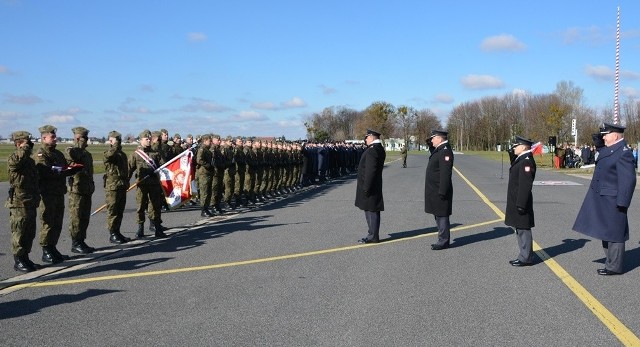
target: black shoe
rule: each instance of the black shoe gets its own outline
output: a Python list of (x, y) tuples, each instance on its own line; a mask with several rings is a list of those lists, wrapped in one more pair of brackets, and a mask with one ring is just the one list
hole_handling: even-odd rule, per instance
[(606, 276), (617, 275), (621, 275), (621, 273), (616, 272), (609, 270), (605, 268), (601, 269), (598, 269), (597, 271), (598, 275)]
[(533, 263), (520, 261), (521, 260), (516, 259), (508, 262), (513, 266), (518, 267), (530, 266), (534, 264)]
[(208, 208), (203, 208), (201, 211), (201, 217), (212, 217), (214, 216)]
[(167, 235), (162, 231), (156, 231), (154, 235), (155, 237), (160, 239), (161, 238), (166, 238), (169, 236)]
[(138, 227), (138, 229), (136, 233), (136, 238), (141, 238), (145, 237), (144, 232), (144, 224), (139, 224)]
[(55, 264), (63, 262), (64, 260), (63, 258), (59, 257), (53, 252), (52, 252), (50, 248), (43, 248), (43, 252), (42, 259), (43, 262), (48, 263)]
[(33, 263), (28, 260), (28, 258), (22, 257), (14, 257), (15, 262), (14, 265), (14, 270), (25, 273), (31, 272), (37, 270)]
[(447, 243), (441, 244), (432, 244), (431, 246), (432, 250), (441, 250), (446, 249), (450, 247), (450, 245), (447, 241)]
[(55, 246), (54, 247), (50, 247), (50, 251), (54, 253), (57, 257), (63, 260), (70, 260), (71, 258), (70, 256), (61, 254), (57, 249)]
[(89, 254), (95, 252), (95, 248), (89, 246), (83, 241), (74, 241), (71, 250), (71, 252), (75, 253), (84, 254)]
[(115, 233), (111, 233), (109, 240), (111, 243), (116, 244), (122, 244), (126, 243), (130, 241), (130, 239), (124, 236), (121, 233), (117, 232), (113, 232)]
[(224, 211), (220, 206), (216, 206), (215, 209), (215, 211), (219, 213), (219, 214), (223, 214), (225, 213), (225, 209)]
[(379, 239), (370, 239), (366, 237), (359, 240), (358, 239), (358, 243), (363, 244), (375, 243), (379, 243)]
[(30, 260), (27, 255), (27, 257), (24, 257), (22, 260), (27, 263), (32, 267), (37, 270), (44, 268), (39, 264), (37, 264)]

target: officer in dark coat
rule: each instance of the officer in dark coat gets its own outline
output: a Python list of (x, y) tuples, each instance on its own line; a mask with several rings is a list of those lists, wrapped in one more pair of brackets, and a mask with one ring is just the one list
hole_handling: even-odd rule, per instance
[(428, 141), (429, 149), (431, 153), (426, 171), (425, 186), (425, 212), (434, 215), (438, 230), (438, 239), (437, 243), (431, 245), (433, 250), (441, 250), (449, 247), (450, 243), (450, 222), (449, 217), (452, 213), (452, 201), (453, 197), (452, 174), (454, 156), (447, 138), (448, 132), (441, 130), (432, 130), (431, 135)]
[(634, 167), (634, 159), (632, 153), (623, 137), (624, 127), (617, 125), (605, 123), (601, 130), (605, 146), (599, 149), (594, 172), (589, 189), (573, 226), (573, 230), (601, 240), (606, 257), (605, 268), (597, 270), (598, 275), (614, 275), (623, 273), (623, 257), (625, 250), (625, 241), (629, 239), (629, 228), (627, 214), (627, 210), (632, 199), (636, 183), (636, 175)]
[(505, 224), (514, 228), (517, 236), (519, 248), (519, 254), (517, 259), (509, 261), (511, 265), (520, 267), (532, 265), (533, 255), (532, 244), (533, 244), (531, 227), (535, 227), (534, 218), (532, 188), (536, 172), (536, 164), (531, 151), (532, 141), (516, 135), (516, 140), (509, 152), (511, 159), (511, 166), (509, 170), (509, 178), (505, 219)]
[(365, 211), (365, 216), (368, 226), (368, 235), (357, 242), (361, 243), (379, 243), (380, 212), (384, 210), (384, 203), (382, 189), (382, 172), (386, 156), (386, 154), (380, 140), (380, 133), (373, 130), (367, 130), (365, 141), (368, 147), (363, 154), (359, 163), (358, 170), (355, 206)]

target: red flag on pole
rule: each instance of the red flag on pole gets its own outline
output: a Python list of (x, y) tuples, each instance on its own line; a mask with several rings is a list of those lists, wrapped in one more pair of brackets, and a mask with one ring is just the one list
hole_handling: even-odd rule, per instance
[(532, 145), (531, 150), (532, 148), (532, 154), (535, 155), (542, 155), (543, 153), (543, 147), (541, 142), (537, 142), (536, 144)]
[(193, 154), (190, 150), (186, 150), (157, 170), (166, 200), (170, 208), (174, 209), (189, 201), (192, 193), (192, 160)]

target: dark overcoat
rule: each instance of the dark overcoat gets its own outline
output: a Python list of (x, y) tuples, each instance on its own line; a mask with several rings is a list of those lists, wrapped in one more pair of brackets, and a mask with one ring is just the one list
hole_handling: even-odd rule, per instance
[(441, 217), (446, 216), (450, 216), (452, 213), (453, 187), (452, 182), (452, 173), (454, 156), (448, 141), (440, 144), (437, 148), (430, 147), (431, 154), (429, 160), (426, 171), (425, 186), (425, 212)]
[[(592, 178), (591, 183), (572, 229), (576, 231), (600, 240), (615, 242), (623, 242), (629, 239), (629, 230), (627, 214), (625, 209), (629, 207), (635, 189), (636, 179), (632, 150), (628, 148), (626, 142), (623, 140), (611, 146), (600, 148), (595, 170)], [(622, 207), (622, 211), (617, 207)]]
[[(532, 229), (535, 225), (534, 218), (532, 189), (536, 171), (536, 164), (531, 151), (522, 154), (513, 161), (509, 170), (509, 177), (505, 218), (505, 225), (519, 229)], [(519, 213), (518, 208), (524, 209), (524, 213)]]
[(355, 201), (355, 205), (362, 210), (369, 211), (384, 211), (384, 203), (382, 189), (382, 172), (386, 156), (385, 151), (381, 143), (374, 143), (365, 150), (360, 160), (358, 168), (356, 196)]

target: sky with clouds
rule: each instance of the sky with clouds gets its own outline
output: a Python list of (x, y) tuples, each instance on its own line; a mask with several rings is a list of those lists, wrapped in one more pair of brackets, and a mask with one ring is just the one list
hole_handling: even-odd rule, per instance
[(7, 137), (14, 130), (27, 130), (35, 134), (41, 125), (54, 124), (62, 136), (71, 136), (71, 128), (81, 125), (91, 129), (90, 136), (103, 136), (112, 130), (137, 135), (141, 130), (165, 128), (174, 133), (269, 136), (306, 137), (304, 121), (311, 114), (331, 105), (363, 109), (376, 100), (433, 110), (445, 124), (450, 110), (458, 104), (488, 96), (501, 96), (513, 92), (538, 94), (554, 92), (557, 82), (568, 80), (584, 90), (585, 104), (598, 110), (613, 105), (617, 6), (621, 8), (620, 100), (640, 97), (640, 23), (640, 0), (497, 1), (407, 1), (334, 1), (236, 0), (232, 1), (68, 0), (53, 1), (0, 0), (0, 135)]

